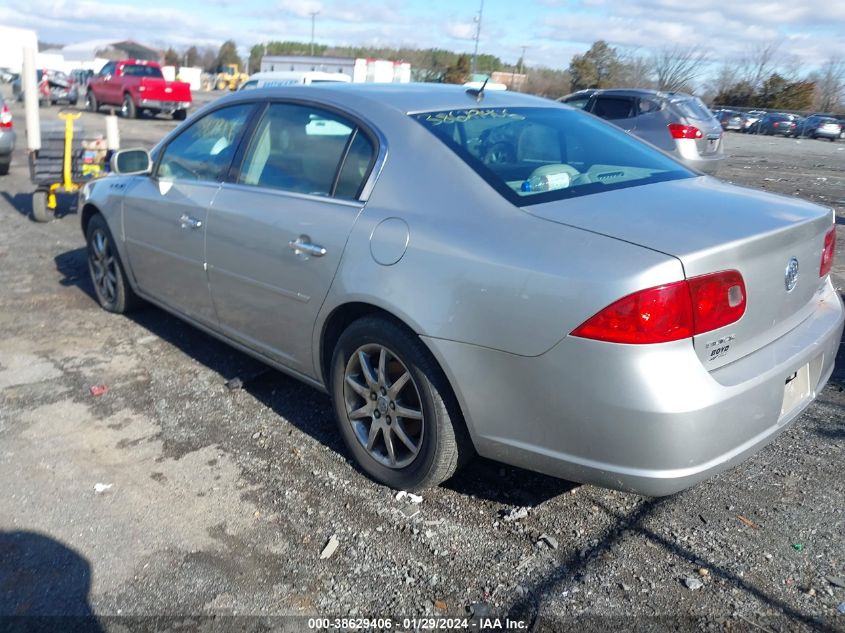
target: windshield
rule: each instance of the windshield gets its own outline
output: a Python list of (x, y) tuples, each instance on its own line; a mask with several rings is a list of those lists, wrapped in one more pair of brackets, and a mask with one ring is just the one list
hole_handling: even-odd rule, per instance
[(657, 150), (633, 138), (624, 132), (585, 113), (564, 108), (480, 108), (422, 113), (411, 115), (440, 139), (502, 195), (516, 205), (522, 206), (668, 180), (691, 177), (695, 174)]

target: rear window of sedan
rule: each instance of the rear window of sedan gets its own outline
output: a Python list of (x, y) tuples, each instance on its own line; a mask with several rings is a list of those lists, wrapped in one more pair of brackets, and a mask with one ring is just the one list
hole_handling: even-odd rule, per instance
[(496, 190), (515, 205), (522, 206), (664, 181), (697, 176), (671, 158), (613, 126), (584, 113), (566, 108), (473, 108), (411, 114), (415, 119), (440, 139)]

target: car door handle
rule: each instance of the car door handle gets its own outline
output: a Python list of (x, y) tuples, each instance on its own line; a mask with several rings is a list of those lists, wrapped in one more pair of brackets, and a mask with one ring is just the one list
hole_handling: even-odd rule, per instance
[(296, 255), (306, 257), (310, 256), (317, 257), (322, 257), (327, 253), (326, 249), (320, 245), (311, 243), (310, 238), (306, 235), (301, 235), (295, 240), (289, 241), (289, 247), (294, 251)]
[(193, 229), (198, 229), (202, 227), (202, 221), (196, 218), (190, 216), (186, 214), (184, 214), (179, 218), (180, 228), (184, 229), (188, 228)]

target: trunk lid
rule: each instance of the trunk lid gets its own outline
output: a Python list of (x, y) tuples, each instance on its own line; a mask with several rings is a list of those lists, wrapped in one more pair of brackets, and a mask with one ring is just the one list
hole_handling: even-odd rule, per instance
[[(693, 343), (699, 357), (708, 370), (715, 369), (754, 351), (787, 333), (812, 313), (816, 294), (824, 287), (819, 271), (825, 234), (832, 225), (831, 211), (812, 203), (735, 186), (707, 177), (700, 177), (634, 187), (526, 207), (525, 211), (540, 218), (588, 230), (674, 256), (682, 262), (687, 278), (733, 268), (741, 273), (746, 285), (747, 306), (744, 316), (736, 323), (695, 337)], [(798, 277), (794, 287), (787, 291), (787, 269), (793, 257), (798, 261)]]
[(146, 99), (170, 102), (191, 102), (191, 97), (190, 84), (185, 82), (169, 81), (157, 78), (143, 77), (140, 84), (143, 88), (143, 97)]

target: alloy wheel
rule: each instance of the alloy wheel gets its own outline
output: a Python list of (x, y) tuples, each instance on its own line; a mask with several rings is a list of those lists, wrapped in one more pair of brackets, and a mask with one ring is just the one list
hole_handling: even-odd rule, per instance
[(104, 231), (98, 228), (93, 232), (89, 252), (89, 267), (96, 291), (102, 302), (112, 306), (117, 300), (117, 263), (108, 237)]
[(359, 348), (351, 356), (345, 368), (343, 389), (347, 420), (357, 439), (371, 457), (384, 466), (394, 469), (405, 468), (419, 455), (425, 432), (425, 424), (420, 393), (409, 370), (395, 354), (382, 345), (368, 344)]

